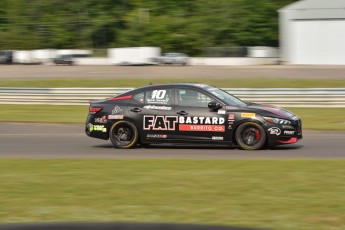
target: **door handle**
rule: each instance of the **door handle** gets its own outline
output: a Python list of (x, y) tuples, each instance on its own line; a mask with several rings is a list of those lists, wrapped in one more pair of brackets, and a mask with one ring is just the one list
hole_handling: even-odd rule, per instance
[(136, 113), (138, 112), (141, 112), (142, 110), (138, 108), (134, 108), (132, 109), (129, 110)]
[(177, 112), (177, 114), (182, 115), (187, 115), (188, 113), (184, 111), (179, 111), (181, 112)]

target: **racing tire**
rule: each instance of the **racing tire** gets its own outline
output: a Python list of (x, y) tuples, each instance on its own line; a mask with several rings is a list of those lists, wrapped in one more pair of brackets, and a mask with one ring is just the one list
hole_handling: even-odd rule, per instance
[(138, 131), (135, 125), (130, 122), (126, 121), (119, 121), (115, 123), (114, 123), (111, 128), (109, 132), (110, 139), (114, 147), (114, 148), (125, 149), (133, 148), (137, 144), (138, 140)]
[(237, 128), (237, 129), (235, 133), (235, 139), (240, 148), (246, 150), (258, 150), (263, 148), (266, 142), (266, 138), (267, 136), (265, 131), (262, 126), (254, 122), (247, 122), (242, 124)]

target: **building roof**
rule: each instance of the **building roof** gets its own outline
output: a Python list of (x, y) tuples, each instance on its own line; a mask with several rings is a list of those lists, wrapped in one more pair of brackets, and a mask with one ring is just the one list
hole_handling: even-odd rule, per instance
[(318, 19), (322, 20), (333, 19), (345, 19), (345, 0), (300, 0), (284, 7), (277, 11), (281, 14), (287, 14), (289, 18), (293, 20)]
[(343, 8), (345, 15), (345, 0), (301, 0), (296, 2), (295, 2), (280, 9), (279, 11), (286, 10), (298, 10), (317, 9), (338, 9)]

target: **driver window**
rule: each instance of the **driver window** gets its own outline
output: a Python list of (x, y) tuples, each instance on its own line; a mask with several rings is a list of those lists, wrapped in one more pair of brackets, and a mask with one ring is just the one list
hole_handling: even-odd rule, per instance
[(184, 106), (199, 107), (203, 107), (208, 108), (208, 103), (212, 101), (212, 99), (207, 96), (206, 95), (195, 90), (189, 89), (178, 89), (177, 92), (178, 101), (179, 105)]

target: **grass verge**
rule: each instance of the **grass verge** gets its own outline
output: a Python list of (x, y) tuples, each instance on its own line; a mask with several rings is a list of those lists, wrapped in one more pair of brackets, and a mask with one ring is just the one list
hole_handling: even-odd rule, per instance
[[(42, 105), (0, 105), (0, 122), (22, 122), (57, 123), (84, 123), (88, 113), (88, 106), (64, 106)], [(291, 111), (300, 116), (303, 122), (303, 129), (320, 130), (345, 130), (345, 120), (344, 116), (345, 112), (345, 108), (287, 108)]]
[(257, 227), (275, 229), (345, 229), (345, 160), (288, 160), (284, 161), (264, 160), (115, 160), (0, 160), (0, 201), (0, 223), (21, 222), (66, 221), (131, 221), (191, 223)]
[(296, 79), (284, 78), (239, 78), (219, 79), (215, 78), (209, 79), (189, 79), (164, 79), (166, 78), (159, 79), (155, 78), (149, 79), (75, 79), (63, 79), (55, 80), (57, 79), (45, 80), (4, 80), (0, 81), (0, 87), (116, 87), (137, 87), (147, 85), (151, 82), (156, 84), (160, 83), (183, 82), (199, 82), (199, 83), (212, 85), (224, 88), (341, 88), (345, 87), (345, 80), (332, 80), (330, 79), (326, 80), (316, 79), (312, 80), (295, 78)]

